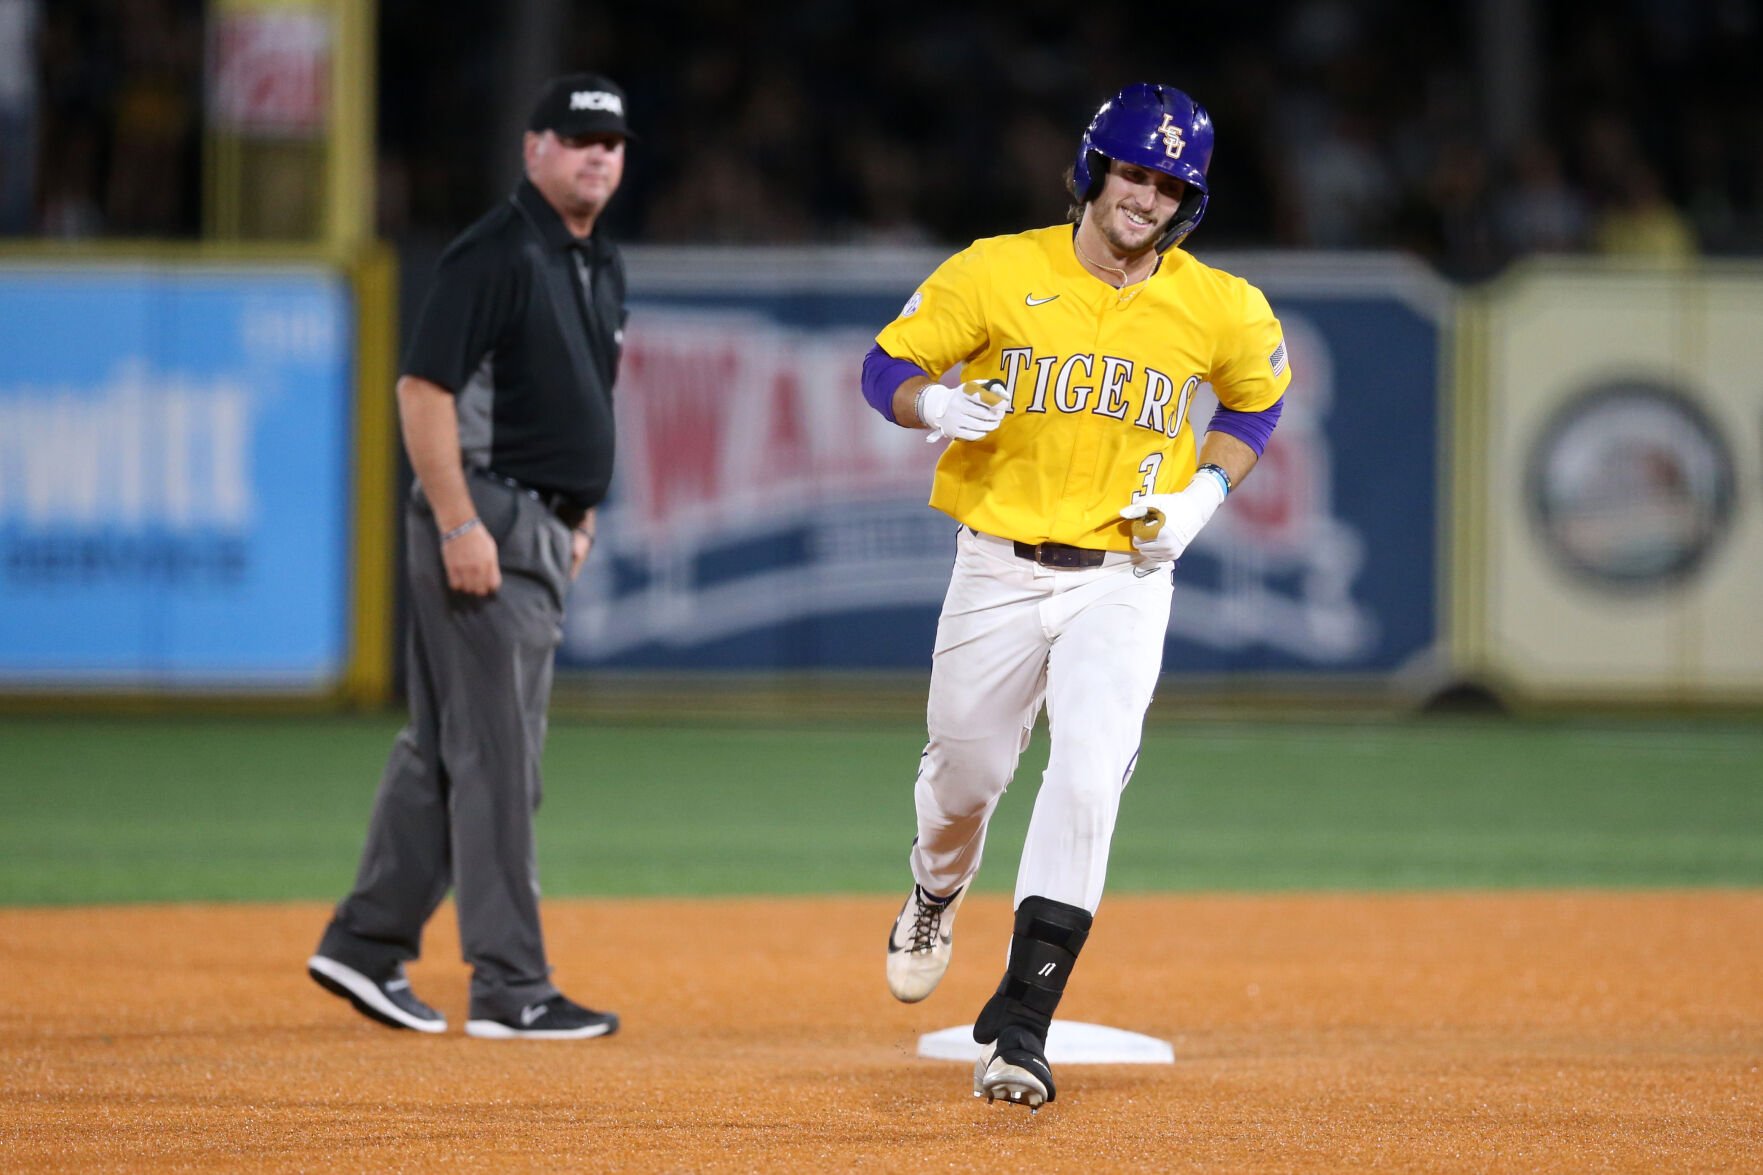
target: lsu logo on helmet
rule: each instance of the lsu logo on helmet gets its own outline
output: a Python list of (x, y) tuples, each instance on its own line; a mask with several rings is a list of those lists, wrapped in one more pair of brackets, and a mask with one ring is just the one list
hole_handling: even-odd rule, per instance
[(1187, 189), (1169, 226), (1160, 234), (1155, 246), (1160, 253), (1184, 240), (1201, 223), (1208, 200), (1207, 172), (1213, 148), (1213, 124), (1206, 109), (1180, 90), (1164, 85), (1141, 83), (1126, 87), (1098, 108), (1084, 134), (1073, 170), (1072, 195), (1082, 203), (1095, 199), (1106, 177), (1109, 159), (1129, 163), (1182, 179)]

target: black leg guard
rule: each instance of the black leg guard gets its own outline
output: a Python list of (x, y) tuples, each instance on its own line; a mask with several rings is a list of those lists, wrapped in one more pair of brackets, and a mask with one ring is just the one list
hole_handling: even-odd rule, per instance
[(987, 1045), (997, 1040), (1006, 1025), (1025, 1028), (1043, 1043), (1073, 966), (1092, 926), (1092, 915), (1083, 908), (1031, 895), (1018, 907), (1005, 977), (974, 1023), (975, 1042)]

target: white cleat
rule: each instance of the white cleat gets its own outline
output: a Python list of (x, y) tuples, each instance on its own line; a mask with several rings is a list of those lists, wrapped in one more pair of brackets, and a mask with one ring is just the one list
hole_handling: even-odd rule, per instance
[(1000, 1043), (989, 1044), (974, 1065), (974, 1097), (985, 1097), (988, 1104), (999, 1101), (1026, 1106), (1033, 1114), (1045, 1103), (1053, 1099), (1054, 1093), (1050, 1069), (1036, 1047), (1032, 1045), (1028, 1049), (1013, 1048), (1001, 1056)]
[(933, 991), (948, 968), (952, 955), (952, 930), (957, 910), (964, 893), (964, 888), (940, 902), (933, 900), (916, 883), (890, 932), (886, 968), (889, 990), (898, 1001), (910, 1003), (921, 1001)]

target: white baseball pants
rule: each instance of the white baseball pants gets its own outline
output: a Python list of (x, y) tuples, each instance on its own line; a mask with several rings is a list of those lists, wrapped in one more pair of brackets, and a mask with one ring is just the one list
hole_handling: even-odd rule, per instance
[(1034, 808), (1017, 878), (1015, 903), (1033, 894), (1095, 911), (1102, 895), (1119, 799), (1136, 763), (1143, 722), (1160, 670), (1172, 593), (1170, 564), (1142, 567), (1128, 554), (1110, 554), (1104, 566), (1088, 569), (1051, 569), (1017, 556), (1011, 542), (963, 529), (936, 639), (927, 712), (929, 740), (921, 758), (915, 792), (918, 836), (910, 857), (913, 878), (932, 894), (948, 894), (972, 881), (980, 866), (988, 821), (1009, 784), (1044, 700), (1051, 730), (1051, 753)]

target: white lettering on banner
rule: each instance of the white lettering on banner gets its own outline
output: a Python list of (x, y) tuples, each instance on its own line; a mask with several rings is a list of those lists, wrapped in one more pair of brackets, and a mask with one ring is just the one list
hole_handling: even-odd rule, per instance
[(240, 316), (239, 342), (251, 362), (271, 364), (292, 360), (322, 364), (340, 352), (338, 335), (342, 325), (333, 307), (322, 303), (264, 299), (247, 301)]
[(802, 516), (836, 502), (894, 492), (924, 495), (937, 453), (928, 446), (903, 443), (915, 436), (882, 423), (860, 394), (861, 359), (872, 337), (860, 331), (793, 332), (747, 316), (648, 311), (632, 322), (621, 366), (618, 401), (620, 497), (647, 530), (680, 524), (749, 527)]
[[(609, 660), (649, 646), (687, 650), (808, 618), (882, 608), (935, 608), (947, 587), (956, 527), (924, 503), (940, 447), (879, 419), (860, 394), (862, 358), (873, 338), (866, 330), (792, 330), (751, 314), (643, 308), (629, 330), (619, 385), (619, 461), (613, 494), (601, 514), (597, 549), (632, 573), (585, 575), (572, 592), (564, 647), (577, 660)], [(1328, 445), (1322, 429), (1333, 387), (1326, 341), (1301, 315), (1284, 314), (1297, 380), (1275, 439), (1254, 475), (1196, 541), (1196, 550), (1224, 567), (1218, 587), (1199, 588), (1179, 578), (1171, 633), (1208, 648), (1269, 647), (1324, 665), (1363, 656), (1377, 636), (1372, 616), (1352, 595), (1364, 556), (1360, 536), (1332, 510)], [(1081, 354), (1064, 360), (1035, 355), (1031, 405), (1062, 411), (1119, 411), (1131, 369)], [(1168, 433), (1178, 432), (1201, 385), (1196, 376), (1179, 388), (1163, 373), (1144, 373), (1148, 392), (1133, 423)], [(1031, 356), (1024, 348), (1006, 357), (1007, 372), (1026, 385)], [(1203, 427), (1212, 407), (1195, 402), (1192, 423)]]
[(33, 527), (96, 526), (245, 529), (252, 519), (251, 408), (248, 390), (224, 378), (198, 383), (177, 374), (152, 373), (136, 360), (118, 366), (107, 383), (94, 388), (0, 385), (0, 520)]
[[(640, 308), (628, 330), (618, 389), (619, 456), (613, 493), (601, 511), (596, 550), (642, 570), (640, 587), (621, 590), (614, 575), (584, 576), (573, 589), (564, 640), (571, 652), (599, 657), (650, 643), (687, 646), (808, 615), (918, 602), (935, 587), (927, 580), (901, 592), (900, 578), (953, 539), (953, 523), (924, 505), (939, 448), (923, 445), (921, 432), (897, 428), (880, 419), (860, 394), (862, 358), (874, 338), (868, 329), (792, 330), (751, 314)], [(790, 557), (755, 566), (754, 552), (779, 536)], [(720, 558), (732, 543), (745, 547), (739, 558)], [(930, 573), (947, 581), (947, 557)]]

